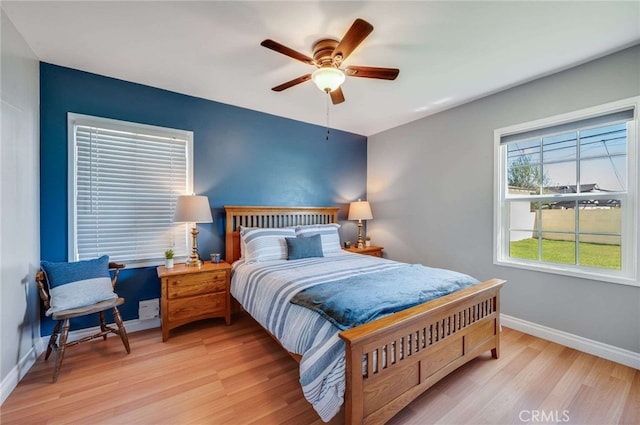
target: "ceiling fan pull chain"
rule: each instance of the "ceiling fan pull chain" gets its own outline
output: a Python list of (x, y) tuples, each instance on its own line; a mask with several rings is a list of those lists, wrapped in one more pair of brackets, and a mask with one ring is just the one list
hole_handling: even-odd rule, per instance
[(330, 93), (331, 92), (327, 91), (326, 102), (326, 108), (327, 128), (326, 141), (330, 140), (329, 139), (330, 130), (329, 113), (330, 104), (329, 103), (330, 97)]

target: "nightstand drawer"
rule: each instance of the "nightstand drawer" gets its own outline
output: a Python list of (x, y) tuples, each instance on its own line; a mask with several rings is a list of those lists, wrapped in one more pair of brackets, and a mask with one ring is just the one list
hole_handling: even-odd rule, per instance
[(214, 294), (208, 294), (181, 299), (174, 300), (168, 307), (169, 321), (178, 321), (186, 319), (191, 319), (195, 320), (198, 317), (207, 317), (216, 313), (224, 313), (226, 306), (226, 301), (227, 297), (225, 293), (218, 293)]
[(172, 299), (216, 292), (226, 291), (226, 287), (227, 281), (226, 276), (226, 272), (206, 272), (197, 274), (183, 275), (169, 278), (168, 282), (167, 293), (168, 298)]

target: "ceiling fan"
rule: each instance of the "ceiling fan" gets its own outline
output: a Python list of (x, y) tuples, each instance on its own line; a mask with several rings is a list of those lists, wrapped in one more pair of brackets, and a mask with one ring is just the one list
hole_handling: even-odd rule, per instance
[(338, 104), (345, 101), (341, 86), (346, 76), (389, 80), (393, 80), (399, 75), (399, 69), (361, 66), (349, 66), (344, 69), (340, 67), (346, 59), (373, 30), (373, 25), (358, 17), (341, 40), (327, 39), (321, 39), (315, 42), (312, 48), (313, 52), (313, 58), (298, 52), (275, 41), (266, 38), (260, 45), (310, 65), (316, 66), (318, 69), (313, 72), (299, 77), (272, 88), (275, 92), (279, 92), (312, 79), (320, 90), (330, 94), (333, 104)]

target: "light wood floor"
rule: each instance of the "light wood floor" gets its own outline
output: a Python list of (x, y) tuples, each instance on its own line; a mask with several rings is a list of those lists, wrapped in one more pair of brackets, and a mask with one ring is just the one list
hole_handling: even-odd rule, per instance
[[(0, 423), (5, 424), (286, 424), (293, 425), (322, 423), (303, 397), (298, 381), (297, 364), (248, 315), (235, 315), (233, 325), (226, 327), (219, 319), (203, 321), (174, 330), (168, 342), (162, 343), (159, 329), (130, 334), (132, 353), (127, 356), (118, 338), (84, 343), (69, 349), (57, 383), (50, 384), (53, 358), (45, 362), (42, 356), (1, 407)], [(462, 367), (433, 387), (391, 420), (390, 424), (515, 424), (532, 423), (607, 424), (640, 424), (640, 371), (611, 362), (505, 328), (502, 337), (502, 357), (495, 361), (487, 354)], [(332, 421), (332, 425), (343, 423), (339, 418)]]

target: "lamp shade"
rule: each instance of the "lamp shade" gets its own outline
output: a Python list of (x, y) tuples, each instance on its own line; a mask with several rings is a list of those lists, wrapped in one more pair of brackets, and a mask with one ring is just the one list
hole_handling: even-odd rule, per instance
[(338, 88), (345, 81), (345, 77), (344, 73), (340, 70), (336, 68), (330, 67), (321, 67), (312, 73), (312, 79), (316, 85), (321, 91), (326, 92), (330, 92)]
[(368, 220), (373, 218), (371, 209), (368, 201), (363, 201), (359, 200), (351, 203), (350, 204), (348, 218), (348, 220)]
[(186, 195), (188, 196), (178, 196), (177, 201), (174, 218), (173, 222), (207, 223), (213, 222), (208, 199), (207, 196)]

